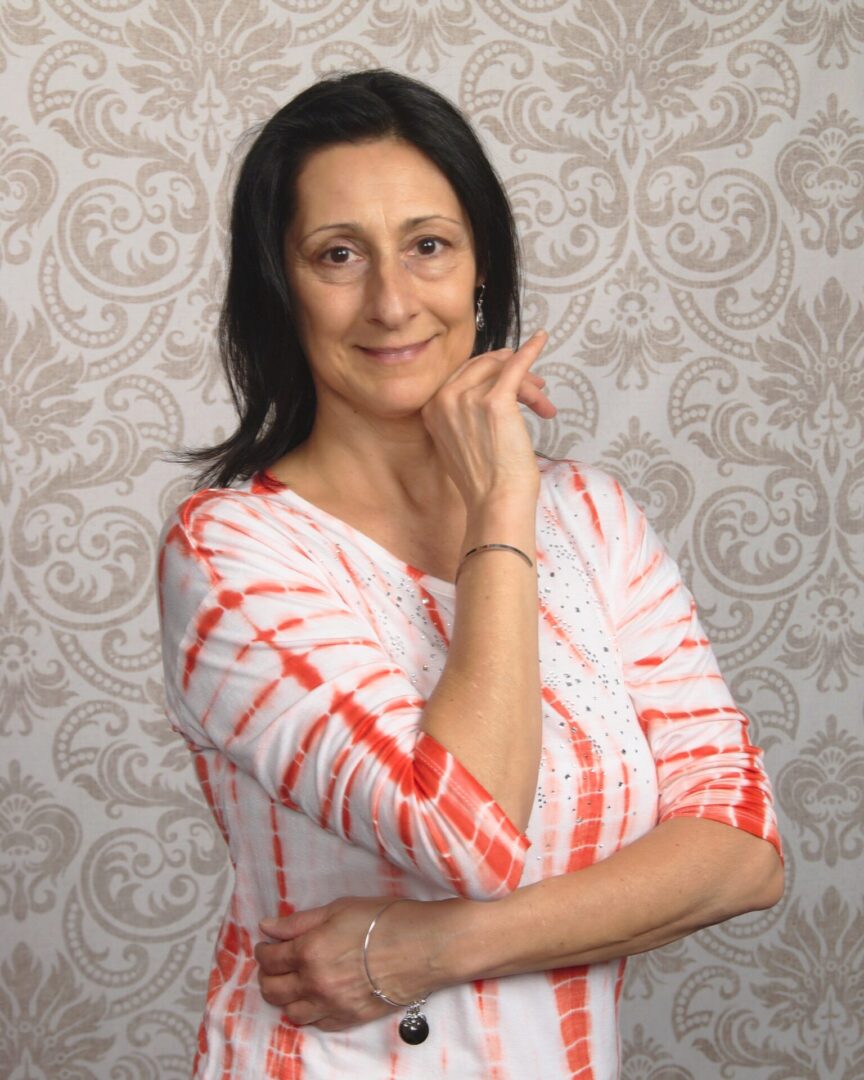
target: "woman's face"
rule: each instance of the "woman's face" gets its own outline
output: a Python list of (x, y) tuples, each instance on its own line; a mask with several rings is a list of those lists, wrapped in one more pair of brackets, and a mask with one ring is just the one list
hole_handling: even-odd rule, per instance
[(416, 414), (458, 365), (469, 359), (474, 341), (475, 254), (469, 222), (449, 182), (433, 163), (412, 145), (391, 138), (358, 144), (336, 144), (309, 156), (297, 179), (297, 210), (285, 238), (285, 264), (302, 342), (316, 385), (319, 413), (340, 402), (365, 415), (392, 418)]

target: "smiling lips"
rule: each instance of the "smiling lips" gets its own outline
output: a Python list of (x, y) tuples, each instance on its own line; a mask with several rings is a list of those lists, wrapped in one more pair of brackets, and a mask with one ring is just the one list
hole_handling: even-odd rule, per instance
[(432, 339), (431, 338), (423, 341), (399, 347), (374, 348), (360, 346), (361, 350), (376, 361), (383, 364), (394, 364), (403, 363), (414, 359), (420, 355)]

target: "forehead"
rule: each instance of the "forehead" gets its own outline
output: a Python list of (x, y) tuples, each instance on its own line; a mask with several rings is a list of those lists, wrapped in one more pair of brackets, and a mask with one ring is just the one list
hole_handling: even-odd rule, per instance
[(441, 213), (467, 224), (467, 218), (455, 192), (446, 177), (432, 161), (412, 144), (391, 138), (359, 143), (340, 143), (316, 151), (307, 158), (297, 178), (295, 226), (314, 228), (328, 220), (361, 222), (368, 218), (395, 220)]

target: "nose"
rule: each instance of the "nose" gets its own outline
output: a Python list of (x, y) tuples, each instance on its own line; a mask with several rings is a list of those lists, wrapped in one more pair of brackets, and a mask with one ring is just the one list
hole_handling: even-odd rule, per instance
[(370, 319), (389, 329), (397, 329), (405, 325), (417, 312), (419, 304), (413, 277), (408, 269), (398, 257), (389, 257), (378, 261), (367, 278), (367, 312)]

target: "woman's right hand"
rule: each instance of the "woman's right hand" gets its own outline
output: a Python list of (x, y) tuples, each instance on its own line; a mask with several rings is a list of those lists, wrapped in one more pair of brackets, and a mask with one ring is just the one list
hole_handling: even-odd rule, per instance
[(455, 371), (421, 410), (421, 415), (448, 472), (470, 510), (499, 495), (536, 497), (539, 487), (539, 474), (529, 433), (519, 408), (520, 400), (542, 418), (555, 416), (555, 408), (543, 392), (543, 380), (529, 372), (549, 338), (544, 331), (538, 331), (517, 350), (503, 349), (473, 357)]

